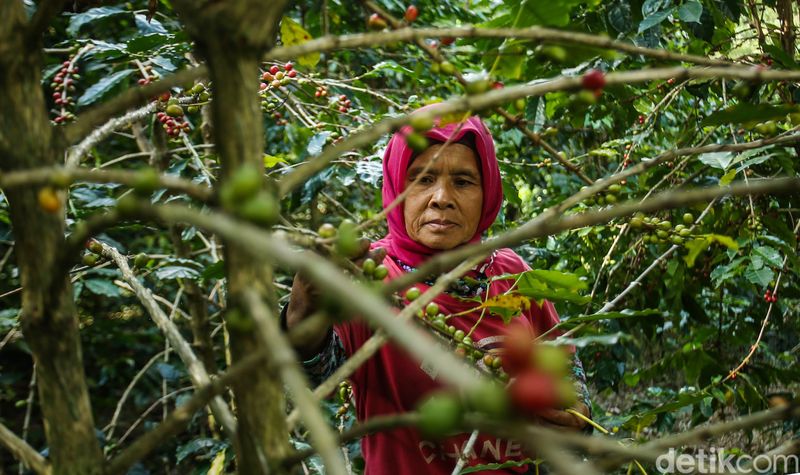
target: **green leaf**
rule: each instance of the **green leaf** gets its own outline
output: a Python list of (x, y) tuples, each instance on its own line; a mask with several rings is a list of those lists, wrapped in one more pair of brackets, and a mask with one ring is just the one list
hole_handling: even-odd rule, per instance
[(762, 287), (766, 287), (774, 279), (774, 272), (768, 267), (763, 267), (757, 270), (752, 263), (745, 270), (743, 275), (748, 281), (757, 286)]
[(265, 168), (271, 168), (275, 166), (279, 163), (287, 163), (287, 159), (283, 157), (279, 156), (275, 156), (267, 154), (264, 154), (263, 159)]
[(758, 255), (764, 258), (769, 265), (777, 268), (781, 268), (783, 264), (783, 260), (779, 252), (775, 249), (771, 247), (765, 246), (753, 246), (753, 252)]
[(225, 261), (220, 260), (206, 267), (201, 274), (201, 278), (205, 280), (220, 279), (225, 278)]
[(614, 334), (596, 335), (592, 335), (574, 338), (569, 338), (559, 337), (554, 340), (544, 342), (541, 344), (550, 344), (558, 346), (566, 345), (570, 345), (581, 348), (594, 344), (605, 345), (615, 345), (624, 340), (632, 340), (631, 336), (623, 332), (619, 332)]
[(732, 169), (726, 173), (721, 177), (720, 182), (719, 181), (720, 186), (726, 186), (730, 184), (733, 180), (734, 179), (737, 172), (737, 170), (736, 169)]
[[(313, 38), (301, 25), (289, 17), (283, 16), (280, 27), (281, 37), (282, 43), (286, 46), (300, 45), (309, 41)], [(319, 52), (314, 53), (309, 53), (298, 57), (297, 60), (299, 64), (308, 68), (314, 68), (319, 61), (321, 56)]]
[(158, 279), (165, 280), (182, 278), (195, 279), (201, 275), (196, 269), (183, 266), (166, 266), (160, 268), (155, 271), (155, 275)]
[(684, 258), (684, 260), (688, 267), (693, 267), (695, 260), (699, 253), (705, 250), (711, 243), (716, 242), (721, 244), (735, 251), (739, 249), (738, 243), (730, 237), (717, 234), (702, 234), (696, 236), (696, 239), (694, 239), (685, 244), (685, 245), (689, 252)]
[(311, 156), (320, 154), (324, 146), (329, 135), (329, 132), (323, 132), (313, 136), (310, 140), (307, 146), (307, 151)]
[(94, 21), (117, 15), (128, 14), (128, 11), (119, 7), (96, 7), (88, 10), (82, 13), (74, 15), (70, 18), (69, 24), (66, 31), (71, 36), (76, 36), (82, 27)]
[(176, 453), (176, 461), (179, 463), (191, 455), (202, 451), (205, 454), (210, 455), (214, 455), (221, 450), (225, 448), (225, 444), (217, 440), (209, 438), (199, 438), (193, 440), (179, 448)]
[(679, 7), (678, 12), (678, 16), (682, 21), (687, 22), (691, 22), (698, 23), (703, 12), (703, 7), (701, 3), (695, 0), (690, 0), (685, 3)]
[(788, 113), (798, 111), (795, 106), (782, 105), (754, 104), (743, 102), (714, 113), (710, 115), (703, 120), (701, 125), (706, 126), (723, 125), (731, 123), (761, 122), (776, 119), (783, 120)]
[(135, 54), (153, 50), (164, 45), (171, 40), (171, 36), (162, 34), (151, 34), (147, 35), (136, 36), (126, 44), (126, 50), (130, 53)]
[(719, 168), (725, 171), (732, 162), (734, 158), (733, 154), (729, 152), (712, 152), (699, 155), (698, 159), (703, 163), (714, 168)]
[(659, 24), (675, 12), (676, 8), (674, 7), (666, 10), (660, 11), (652, 14), (646, 17), (639, 25), (638, 33), (640, 33), (653, 27)]
[(536, 24), (548, 26), (567, 26), (570, 22), (570, 14), (573, 8), (584, 2), (586, 0), (561, 0), (553, 2), (547, 2), (534, 0), (522, 2), (523, 13), (520, 15), (521, 19), (516, 25), (511, 25), (517, 27), (530, 26)]
[(739, 245), (735, 240), (728, 236), (716, 234), (705, 234), (701, 236), (707, 237), (713, 241), (721, 244), (732, 250), (736, 251), (739, 249)]
[(503, 42), (499, 49), (488, 51), (485, 61), (487, 65), (491, 64), (490, 71), (490, 75), (511, 79), (517, 79), (521, 78), (523, 70), (523, 65), (526, 58), (526, 53), (529, 42), (515, 39), (508, 39)]
[(601, 320), (622, 319), (637, 317), (652, 316), (652, 315), (665, 316), (665, 313), (656, 309), (650, 309), (638, 310), (627, 309), (617, 312), (610, 312), (598, 313), (587, 315), (578, 315), (567, 319), (562, 324), (567, 325)]
[(765, 53), (769, 54), (769, 56), (780, 64), (785, 68), (790, 69), (795, 69), (799, 66), (792, 57), (784, 51), (781, 47), (774, 45), (768, 44), (763, 45), (763, 49)]
[(717, 288), (723, 283), (742, 273), (745, 268), (745, 264), (748, 259), (745, 257), (738, 257), (726, 265), (717, 265), (710, 274), (710, 277), (716, 288)]
[(585, 290), (588, 286), (587, 282), (580, 279), (576, 274), (544, 269), (534, 269), (515, 275), (514, 278), (519, 277), (520, 281), (519, 285), (523, 285), (523, 281), (530, 279), (535, 279), (543, 282), (552, 287), (558, 287), (573, 290)]
[(633, 28), (633, 18), (629, 2), (617, 2), (609, 8), (608, 17), (609, 24), (616, 30), (621, 33), (629, 33)]
[(140, 34), (145, 35), (154, 34), (166, 34), (168, 33), (161, 23), (153, 17), (149, 22), (144, 14), (135, 14), (135, 22)]
[(85, 287), (94, 294), (114, 298), (119, 297), (121, 294), (120, 289), (110, 281), (101, 279), (86, 279), (84, 282)]
[(476, 465), (464, 468), (458, 473), (461, 475), (486, 471), (491, 470), (501, 470), (506, 468), (521, 467), (536, 463), (534, 460), (528, 459), (516, 461), (509, 461), (501, 463), (493, 463)]
[(133, 69), (127, 69), (115, 73), (102, 79), (88, 88), (78, 100), (77, 105), (80, 106), (84, 106), (92, 104), (102, 99), (116, 86), (129, 76), (135, 72)]
[(688, 251), (687, 255), (683, 258), (687, 265), (687, 267), (693, 267), (696, 259), (699, 254), (703, 251), (711, 244), (711, 240), (706, 238), (701, 238), (697, 239), (694, 239), (686, 243), (685, 246)]

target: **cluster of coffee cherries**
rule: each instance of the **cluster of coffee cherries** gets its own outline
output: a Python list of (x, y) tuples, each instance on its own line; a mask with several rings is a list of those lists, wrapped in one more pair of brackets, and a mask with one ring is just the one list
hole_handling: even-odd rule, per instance
[(72, 112), (65, 108), (74, 105), (74, 98), (69, 95), (75, 91), (75, 82), (80, 79), (78, 66), (74, 64), (74, 60), (70, 59), (63, 62), (62, 66), (54, 77), (51, 83), (51, 87), (54, 91), (52, 95), (54, 102), (59, 108), (56, 116), (52, 121), (58, 124), (68, 121), (74, 120), (75, 116)]
[(174, 139), (179, 137), (182, 131), (189, 131), (190, 127), (188, 123), (184, 119), (184, 110), (179, 104), (176, 99), (170, 99), (169, 96), (161, 95), (160, 100), (164, 99), (166, 96), (167, 101), (173, 101), (167, 103), (164, 111), (159, 111), (156, 115), (157, 120), (161, 123), (167, 135)]
[(764, 298), (765, 302), (769, 303), (773, 303), (777, 302), (777, 291), (773, 293), (770, 289), (766, 289), (764, 296)]
[(84, 265), (91, 267), (95, 266), (103, 260), (102, 252), (103, 248), (101, 243), (94, 239), (91, 239), (86, 242), (85, 247), (87, 251), (82, 257), (82, 261)]
[(272, 88), (277, 89), (290, 83), (292, 79), (297, 76), (297, 72), (294, 68), (293, 63), (289, 62), (281, 67), (277, 65), (272, 65), (268, 70), (263, 72), (261, 78), (263, 82), (260, 85), (260, 90), (265, 90), (271, 87)]
[(350, 98), (349, 100), (346, 95), (343, 94), (338, 97), (338, 108), (339, 112), (344, 113), (346, 113), (350, 110), (351, 104)]
[(348, 414), (351, 403), (352, 391), (352, 387), (348, 381), (341, 381), (338, 387), (338, 398), (341, 405), (338, 409), (336, 415), (341, 418), (346, 418)]
[[(624, 194), (624, 191), (621, 185), (617, 184), (611, 184), (606, 190), (605, 194), (598, 194), (585, 200), (585, 204), (589, 206), (593, 206), (596, 204), (602, 206), (607, 204), (611, 205), (616, 203), (620, 200), (620, 195)], [(582, 190), (586, 188), (582, 186)]]
[[(505, 382), (509, 381), (509, 375), (504, 371), (502, 358), (484, 351), (476, 347), (470, 335), (448, 323), (449, 316), (441, 313), (438, 303), (432, 302), (427, 305), (425, 309), (418, 312), (417, 316), (422, 324), (447, 341), (451, 346), (455, 354), (474, 364), (480, 369), (500, 381)], [(418, 298), (421, 292), (417, 287), (412, 287), (405, 292), (405, 299), (410, 302)]]
[(326, 97), (328, 94), (327, 86), (321, 85), (316, 88), (315, 93), (315, 95), (314, 93), (315, 98)]
[(687, 238), (693, 233), (687, 226), (694, 222), (694, 216), (690, 213), (685, 213), (682, 217), (683, 224), (678, 224), (674, 226), (669, 220), (662, 220), (656, 217), (648, 217), (640, 213), (632, 217), (629, 223), (630, 227), (648, 233), (643, 236), (644, 243), (659, 244), (669, 242), (678, 245), (682, 245)]
[(629, 143), (625, 145), (625, 152), (623, 156), (623, 160), (622, 165), (623, 168), (627, 168), (631, 166), (632, 165), (632, 161), (630, 157), (633, 146), (633, 145)]
[[(208, 86), (200, 82), (193, 84), (192, 88), (187, 91), (188, 95), (192, 96), (195, 100), (201, 103), (207, 103), (211, 98), (211, 94), (208, 88)], [(194, 113), (198, 111), (198, 105), (191, 105), (187, 108), (189, 113)]]

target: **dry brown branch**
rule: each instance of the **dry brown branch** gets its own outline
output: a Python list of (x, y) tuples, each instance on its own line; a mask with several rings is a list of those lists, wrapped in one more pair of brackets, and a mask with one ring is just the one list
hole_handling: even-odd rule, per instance
[(49, 475), (51, 472), (51, 467), (47, 461), (34, 449), (23, 440), (16, 435), (4, 425), (0, 422), (0, 443), (4, 446), (18, 459), (25, 465), (33, 470), (38, 474), (43, 475)]

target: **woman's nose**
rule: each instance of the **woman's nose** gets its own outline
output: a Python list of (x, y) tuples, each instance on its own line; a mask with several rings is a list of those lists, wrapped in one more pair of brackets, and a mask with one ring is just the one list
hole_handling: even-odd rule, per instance
[(430, 203), (431, 207), (438, 209), (455, 208), (454, 199), (451, 187), (444, 183), (439, 182), (432, 191), (433, 191)]

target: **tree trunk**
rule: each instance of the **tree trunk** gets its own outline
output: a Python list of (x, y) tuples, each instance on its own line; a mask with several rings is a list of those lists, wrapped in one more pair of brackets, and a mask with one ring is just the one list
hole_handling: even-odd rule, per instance
[[(197, 42), (199, 51), (208, 63), (212, 85), (211, 113), (216, 147), (222, 166), (221, 184), (245, 163), (263, 169), (263, 120), (258, 100), (259, 70), (262, 55), (272, 46), (284, 3), (279, 1), (266, 4), (253, 0), (242, 0), (237, 2), (220, 3), (198, 10), (194, 2), (179, 1), (174, 4), (182, 13), (189, 33)], [(238, 423), (238, 472), (243, 475), (259, 475), (268, 471), (271, 463), (287, 455), (290, 450), (285, 422), (284, 391), (280, 377), (265, 368), (244, 380), (237, 381), (232, 385), (237, 409)], [(242, 249), (230, 243), (225, 243), (225, 255), (228, 283), (229, 307), (237, 307), (237, 297), (243, 289), (257, 289), (262, 295), (270, 296), (272, 270), (259, 263)], [(259, 345), (254, 332), (229, 327), (232, 354), (234, 362), (256, 351)]]
[[(62, 209), (55, 213), (46, 213), (38, 203), (38, 188), (7, 190), (19, 269), (23, 286), (21, 324), (26, 340), (32, 350), (37, 372), (39, 400), (42, 410), (47, 441), (54, 475), (86, 475), (102, 473), (103, 456), (97, 439), (83, 367), (76, 312), (68, 270), (54, 267), (58, 251), (63, 248), (65, 223)], [(0, 169), (13, 170), (55, 165), (63, 155), (63, 148), (54, 140), (41, 84), (40, 44), (26, 44), (25, 34), (26, 20), (21, 1), (14, 0), (0, 2), (0, 154)]]

